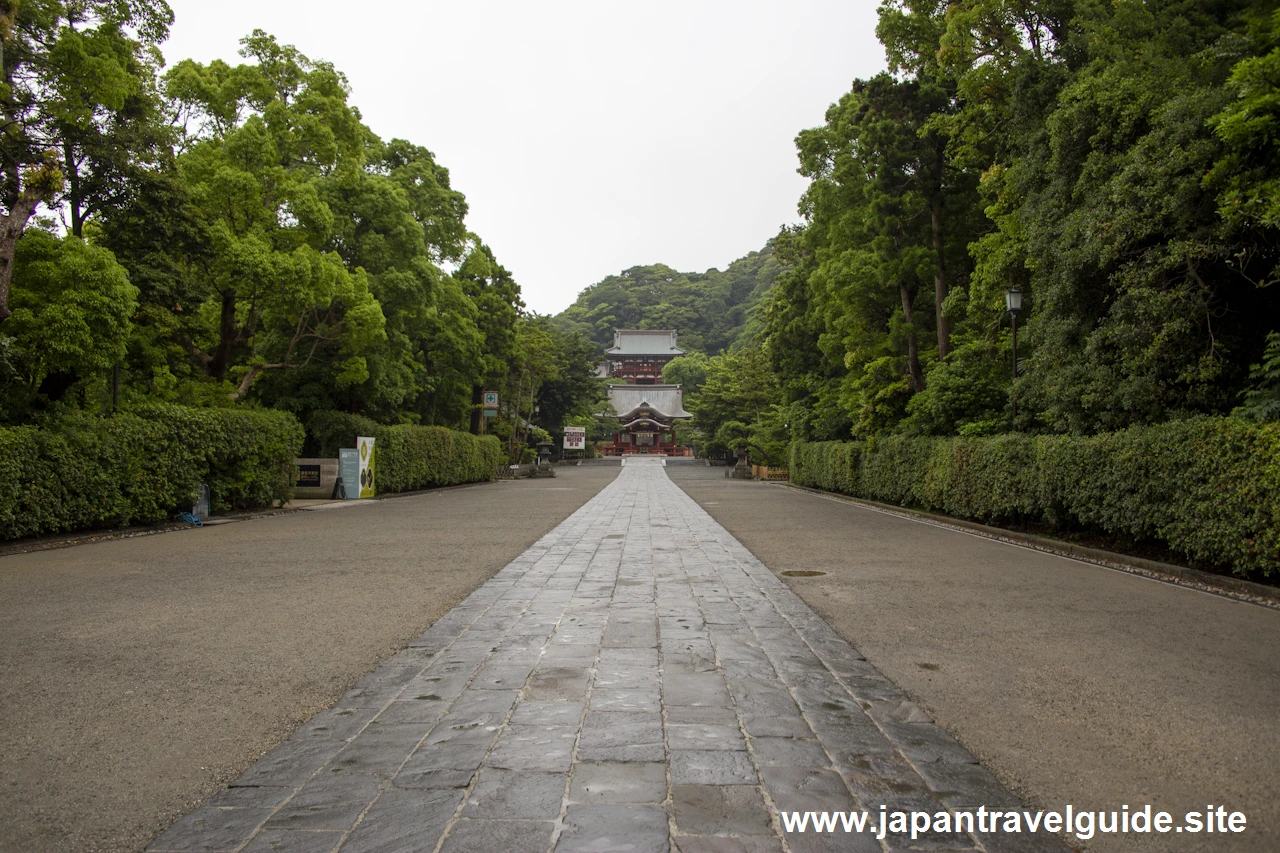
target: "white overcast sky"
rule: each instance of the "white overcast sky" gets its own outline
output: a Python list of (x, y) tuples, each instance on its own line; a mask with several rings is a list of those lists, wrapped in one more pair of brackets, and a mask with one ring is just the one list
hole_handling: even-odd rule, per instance
[(351, 80), (351, 98), (372, 130), (384, 138), (402, 137), (431, 149), (469, 203), (468, 223), (520, 282), (527, 305), (542, 314), (567, 308), (582, 288), (633, 265), (665, 263), (685, 272), (719, 268), (761, 246), (785, 223), (797, 221), (796, 202), (806, 183), (796, 172), (794, 138), (801, 129), (822, 124), (825, 110), (857, 79), (884, 69), (884, 52), (875, 37), (875, 0), (687, 0), (683, 2), (560, 2), (363, 0), (169, 0), (177, 18), (163, 53), (169, 64), (183, 58), (237, 60), (238, 40), (259, 27), (313, 58), (330, 61)]

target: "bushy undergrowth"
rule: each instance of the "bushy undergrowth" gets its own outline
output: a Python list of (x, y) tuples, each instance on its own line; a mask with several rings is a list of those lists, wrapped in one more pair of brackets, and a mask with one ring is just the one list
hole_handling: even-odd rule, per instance
[(436, 426), (401, 425), (389, 426), (379, 424), (365, 417), (336, 412), (320, 412), (313, 416), (309, 425), (316, 449), (320, 456), (335, 457), (340, 447), (355, 447), (356, 436), (374, 437), (377, 457), (375, 488), (380, 492), (392, 492), (489, 480), (505, 456), (501, 443), (493, 436), (477, 436)]
[(210, 486), (214, 510), (250, 509), (289, 498), (291, 465), (303, 445), (304, 432), (298, 421), (286, 412), (153, 406), (105, 418), (69, 414), (50, 428), (0, 427), (0, 540), (86, 528), (114, 527), (164, 520), (191, 506), (201, 482)]
[(985, 522), (1036, 522), (1061, 530), (1091, 531), (1138, 541), (1156, 541), (1194, 561), (1229, 567), (1237, 574), (1267, 576), (1280, 572), (1280, 424), (1257, 424), (1233, 418), (1204, 417), (1086, 437), (1007, 434), (994, 437), (927, 438), (896, 436), (861, 442), (793, 442), (789, 474), (793, 483), (904, 506), (912, 506)]

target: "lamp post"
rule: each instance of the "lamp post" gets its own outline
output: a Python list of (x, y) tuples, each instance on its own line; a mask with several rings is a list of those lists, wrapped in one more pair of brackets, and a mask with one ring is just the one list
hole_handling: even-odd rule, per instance
[[(1022, 308), (1022, 300), (1023, 294), (1021, 290), (1015, 286), (1005, 293), (1007, 309), (1012, 319), (1012, 367), (1013, 377), (1015, 382), (1018, 374), (1017, 345), (1017, 317)], [(1012, 415), (1016, 423), (1016, 396), (1011, 391), (1011, 403)]]

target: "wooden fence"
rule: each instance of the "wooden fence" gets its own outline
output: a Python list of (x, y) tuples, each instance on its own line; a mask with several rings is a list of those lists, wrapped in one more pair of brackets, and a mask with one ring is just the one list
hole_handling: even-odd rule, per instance
[(755, 479), (768, 480), (789, 480), (789, 472), (787, 468), (783, 467), (771, 467), (760, 465), (752, 465), (752, 474)]

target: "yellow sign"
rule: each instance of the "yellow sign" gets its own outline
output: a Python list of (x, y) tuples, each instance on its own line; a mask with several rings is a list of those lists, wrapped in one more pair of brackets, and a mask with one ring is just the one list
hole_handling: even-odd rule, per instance
[(357, 437), (359, 453), (359, 498), (373, 498), (376, 493), (375, 486), (376, 462), (375, 439), (371, 437)]

